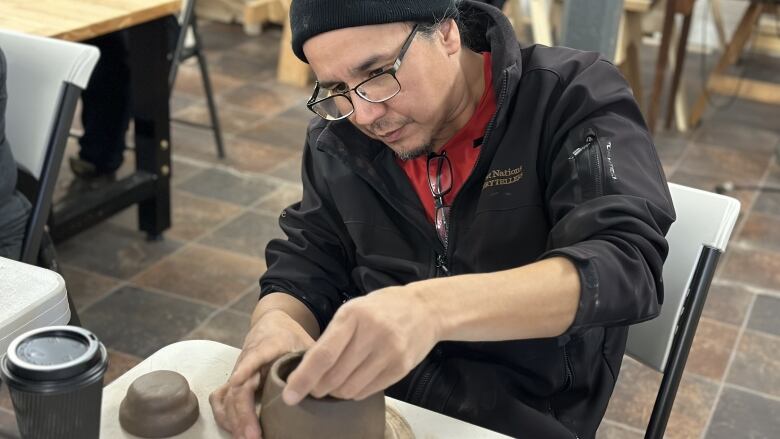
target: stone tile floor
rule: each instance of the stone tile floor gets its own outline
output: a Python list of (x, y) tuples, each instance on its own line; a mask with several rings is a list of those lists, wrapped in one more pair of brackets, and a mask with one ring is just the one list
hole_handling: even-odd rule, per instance
[[(305, 128), (310, 115), (303, 105), (310, 91), (277, 84), (274, 80), (279, 30), (271, 28), (258, 37), (245, 36), (239, 26), (204, 23), (202, 29), (227, 146), (227, 159), (218, 160), (211, 131), (173, 123), (173, 225), (162, 242), (148, 242), (136, 228), (136, 212), (133, 208), (57, 246), (64, 276), (84, 325), (96, 332), (109, 348), (111, 365), (105, 382), (109, 382), (161, 347), (181, 339), (211, 339), (240, 347), (257, 297), (257, 279), (265, 268), (263, 249), (268, 240), (281, 235), (276, 222), (277, 212), (300, 197), (299, 165)], [(742, 212), (728, 252), (723, 257), (705, 309), (667, 431), (667, 438), (780, 438), (780, 236), (780, 193), (745, 191), (731, 193), (742, 201)], [(724, 108), (710, 110), (702, 126), (690, 132), (661, 131), (655, 140), (670, 181), (709, 190), (726, 179), (748, 185), (780, 184), (780, 166), (775, 152), (780, 146), (780, 108), (736, 99)], [(614, 395), (598, 437), (602, 439), (642, 438), (661, 375), (626, 357)], [(190, 62), (181, 68), (172, 101), (174, 118), (198, 122), (208, 120), (198, 71)], [(13, 435), (14, 425), (10, 400), (4, 386), (0, 399), (0, 434)], [(780, 60), (754, 57), (745, 61), (745, 72), (766, 76), (767, 69), (777, 72)], [(699, 91), (698, 55), (692, 55), (684, 80), (691, 99)], [(651, 85), (655, 47), (643, 51), (644, 84)], [(73, 176), (63, 168), (56, 197), (65, 196)], [(133, 168), (132, 152), (128, 152), (123, 173)]]

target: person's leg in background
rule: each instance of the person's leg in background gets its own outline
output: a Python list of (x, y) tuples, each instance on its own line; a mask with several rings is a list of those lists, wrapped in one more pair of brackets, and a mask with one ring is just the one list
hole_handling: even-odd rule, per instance
[(20, 193), (16, 192), (0, 202), (0, 257), (16, 260), (20, 259), (25, 234), (31, 208), (30, 203)]
[[(128, 32), (120, 31), (95, 38), (84, 42), (98, 47), (101, 53), (100, 58), (93, 72), (87, 87), (82, 93), (82, 112), (81, 116), (84, 132), (79, 141), (81, 147), (79, 157), (71, 157), (70, 162), (71, 168), (76, 176), (87, 179), (106, 177), (113, 178), (116, 171), (122, 164), (126, 147), (126, 134), (132, 114), (132, 104), (130, 78)], [(165, 24), (168, 31), (168, 42), (169, 52), (173, 51), (179, 31), (178, 21), (175, 16), (165, 17)]]
[(82, 122), (84, 133), (79, 141), (81, 147), (78, 159), (71, 157), (71, 168), (78, 177), (89, 178), (104, 176), (112, 176), (122, 163), (125, 146), (125, 138), (131, 114), (130, 69), (128, 63), (128, 49), (126, 32), (115, 32), (85, 42), (99, 48), (101, 54), (87, 87), (82, 94)]

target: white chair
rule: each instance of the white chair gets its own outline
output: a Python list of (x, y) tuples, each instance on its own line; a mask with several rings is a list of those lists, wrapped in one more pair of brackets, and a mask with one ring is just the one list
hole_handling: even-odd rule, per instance
[(630, 327), (626, 353), (641, 362), (663, 373), (662, 380), (645, 436), (646, 439), (661, 439), (664, 433), (708, 291), (720, 256), (725, 250), (740, 210), (740, 202), (733, 198), (670, 183), (669, 187), (677, 215), (677, 219), (668, 232), (669, 253), (663, 269), (664, 299), (660, 315), (656, 318)]
[[(6, 56), (8, 69), (7, 80), (6, 135), (20, 171), (19, 186), (33, 205), (23, 243), (21, 261), (38, 266), (47, 221), (50, 213), (53, 194), (77, 102), (81, 92), (86, 86), (99, 57), (98, 49), (88, 45), (41, 37), (0, 29), (0, 44)], [(74, 321), (79, 321), (73, 310)]]

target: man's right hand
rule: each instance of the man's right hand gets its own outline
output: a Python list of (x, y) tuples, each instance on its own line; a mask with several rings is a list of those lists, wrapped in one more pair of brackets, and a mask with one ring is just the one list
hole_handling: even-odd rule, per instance
[(250, 329), (230, 378), (227, 382), (212, 393), (209, 398), (215, 420), (220, 427), (231, 433), (234, 439), (258, 439), (262, 437), (256, 407), (256, 395), (272, 362), (286, 353), (307, 350), (315, 341), (304, 328), (284, 311), (270, 310), (257, 319)]

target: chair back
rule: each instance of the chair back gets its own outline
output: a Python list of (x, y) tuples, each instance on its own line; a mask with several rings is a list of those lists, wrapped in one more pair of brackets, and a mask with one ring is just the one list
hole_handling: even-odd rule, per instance
[(629, 330), (626, 353), (653, 368), (663, 373), (660, 385), (645, 434), (645, 439), (662, 439), (672, 408), (707, 295), (720, 255), (724, 252), (739, 213), (740, 203), (733, 198), (669, 183), (669, 187), (677, 215), (677, 220), (671, 227), (667, 236), (669, 251), (663, 270), (664, 300), (659, 316), (652, 320), (631, 326)]
[(68, 84), (83, 90), (99, 57), (99, 50), (92, 46), (24, 34), (0, 29), (0, 45), (5, 53), (8, 63), (7, 83), (8, 99), (6, 114), (6, 133), (17, 163), (37, 179), (41, 178), (44, 163), (59, 117), (65, 88)]
[(660, 315), (656, 318), (630, 327), (626, 353), (643, 363), (661, 372), (665, 371), (686, 296), (692, 291), (692, 281), (701, 257), (705, 248), (710, 248), (722, 253), (725, 249), (739, 213), (740, 203), (734, 198), (670, 183), (669, 187), (677, 215), (677, 219), (671, 227), (667, 235), (669, 251), (663, 270), (664, 300)]
[(36, 265), (44, 228), (48, 219), (55, 185), (78, 99), (82, 91), (86, 86), (99, 57), (99, 49), (87, 45), (31, 35), (0, 29), (0, 44), (7, 58), (7, 80), (6, 135), (19, 168), (30, 175), (36, 182), (31, 213), (23, 245), (21, 261)]

